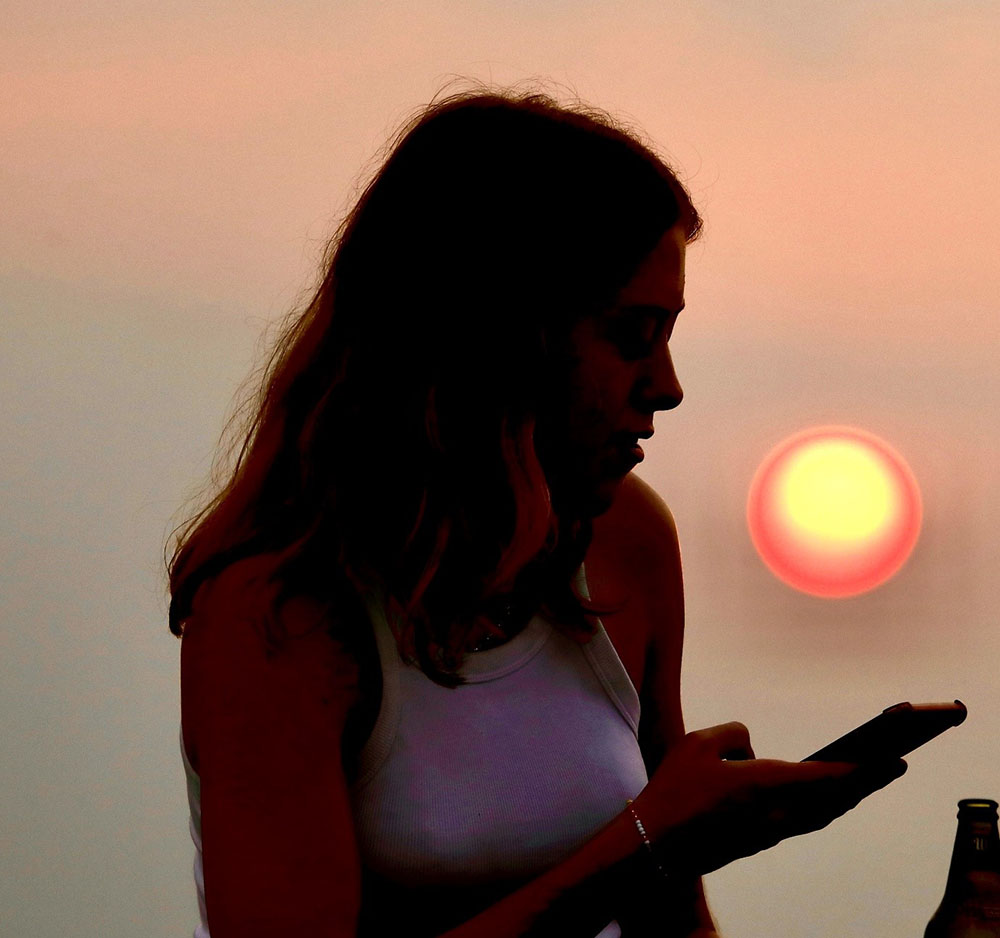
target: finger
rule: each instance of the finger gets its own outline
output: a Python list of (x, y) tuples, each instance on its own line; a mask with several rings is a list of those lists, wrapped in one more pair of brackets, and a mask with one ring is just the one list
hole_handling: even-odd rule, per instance
[(841, 816), (854, 809), (867, 794), (841, 785), (837, 788), (829, 787), (834, 783), (829, 780), (821, 780), (808, 792), (794, 793), (790, 790), (785, 797), (781, 798), (768, 814), (769, 821), (781, 835), (782, 839), (822, 829)]
[(865, 764), (857, 767), (854, 776), (862, 790), (870, 793), (886, 786), (900, 777), (908, 771), (908, 765), (902, 758), (885, 762)]
[(811, 804), (830, 812), (830, 817), (823, 825), (858, 806), (863, 800), (878, 790), (885, 787), (906, 772), (907, 766), (903, 760), (893, 760), (888, 763), (882, 763), (875, 765), (868, 764), (854, 767), (852, 771), (842, 778), (818, 779), (802, 792), (808, 792), (801, 800), (807, 813)]
[(759, 759), (746, 766), (746, 771), (752, 771), (758, 784), (765, 787), (776, 787), (802, 785), (809, 786), (824, 783), (830, 784), (859, 774), (859, 766), (851, 763), (818, 762), (789, 762), (777, 760)]
[(753, 760), (756, 758), (752, 747), (748, 745), (725, 750), (719, 753), (720, 757), (724, 760), (740, 761)]
[(710, 747), (723, 759), (741, 760), (754, 759), (755, 755), (750, 742), (749, 730), (742, 722), (733, 721), (704, 729), (701, 733)]

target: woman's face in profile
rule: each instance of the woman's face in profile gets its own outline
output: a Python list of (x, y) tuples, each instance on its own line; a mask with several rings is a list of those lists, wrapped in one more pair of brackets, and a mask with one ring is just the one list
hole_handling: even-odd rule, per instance
[(664, 235), (607, 311), (580, 320), (569, 335), (573, 363), (564, 399), (551, 418), (540, 417), (536, 443), (556, 504), (570, 505), (585, 516), (596, 517), (609, 509), (621, 482), (638, 460), (630, 452), (636, 436), (650, 432), (655, 411), (672, 409), (682, 401), (683, 393), (673, 367), (668, 344), (678, 314), (684, 305), (685, 232), (677, 225)]

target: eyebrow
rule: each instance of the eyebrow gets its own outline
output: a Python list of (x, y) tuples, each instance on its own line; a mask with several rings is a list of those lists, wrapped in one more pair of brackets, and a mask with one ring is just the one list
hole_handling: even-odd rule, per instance
[(678, 315), (686, 307), (686, 302), (680, 305), (676, 310), (672, 310), (666, 307), (656, 304), (626, 304), (616, 308), (617, 311), (627, 313), (642, 313), (657, 316), (661, 318)]

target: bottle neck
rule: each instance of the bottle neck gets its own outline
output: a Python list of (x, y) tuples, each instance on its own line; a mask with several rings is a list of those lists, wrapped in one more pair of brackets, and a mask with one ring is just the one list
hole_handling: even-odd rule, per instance
[(998, 833), (997, 802), (969, 799), (959, 803), (958, 824), (949, 871), (945, 897), (952, 901), (964, 901), (970, 899), (989, 899), (1000, 906), (1000, 837)]

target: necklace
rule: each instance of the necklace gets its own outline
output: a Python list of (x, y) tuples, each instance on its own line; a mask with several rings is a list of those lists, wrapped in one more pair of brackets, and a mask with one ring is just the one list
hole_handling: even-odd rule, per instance
[(493, 619), (502, 634), (498, 635), (488, 631), (469, 651), (475, 653), (506, 642), (516, 634), (516, 628), (508, 632), (511, 627), (511, 623), (514, 617), (514, 603), (508, 602), (503, 604), (501, 614)]

